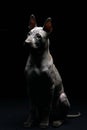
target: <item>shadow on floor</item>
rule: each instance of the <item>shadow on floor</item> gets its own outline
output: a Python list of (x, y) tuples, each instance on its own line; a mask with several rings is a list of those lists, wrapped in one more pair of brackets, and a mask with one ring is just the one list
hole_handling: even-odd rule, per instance
[[(34, 130), (39, 129), (41, 128), (25, 128), (23, 127), (23, 123), (25, 120), (27, 116), (28, 112), (28, 99), (26, 98), (11, 98), (13, 99), (6, 98), (8, 99), (4, 98), (5, 99), (1, 98), (0, 101), (0, 130), (26, 130), (30, 129)], [(54, 128), (50, 126), (50, 127), (46, 129), (50, 129), (67, 130), (87, 130), (87, 104), (84, 102), (76, 101), (72, 101), (71, 103), (71, 107), (72, 107), (70, 111), (71, 113), (79, 111), (83, 114), (80, 117), (72, 119), (66, 119), (65, 123), (61, 126), (57, 128)]]

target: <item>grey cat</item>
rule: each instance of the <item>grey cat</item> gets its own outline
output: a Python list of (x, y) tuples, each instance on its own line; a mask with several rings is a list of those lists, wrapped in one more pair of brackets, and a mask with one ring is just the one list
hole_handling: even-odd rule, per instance
[(24, 123), (25, 127), (30, 127), (36, 124), (38, 124), (41, 128), (45, 128), (49, 126), (49, 124), (50, 124), (55, 127), (57, 127), (63, 123), (68, 112), (70, 108), (70, 104), (68, 99), (64, 91), (62, 80), (57, 68), (54, 65), (52, 56), (50, 53), (49, 47), (50, 43), (49, 36), (52, 31), (52, 21), (50, 17), (46, 20), (43, 26), (44, 27), (38, 27), (36, 21), (36, 19), (34, 15), (32, 15), (30, 16), (29, 27), (30, 30), (25, 41), (25, 44), (29, 45), (30, 49), (30, 54), (27, 61), (25, 68), (25, 74), (28, 91), (29, 99), (29, 108), (30, 106), (29, 112), (29, 116), (26, 122)]

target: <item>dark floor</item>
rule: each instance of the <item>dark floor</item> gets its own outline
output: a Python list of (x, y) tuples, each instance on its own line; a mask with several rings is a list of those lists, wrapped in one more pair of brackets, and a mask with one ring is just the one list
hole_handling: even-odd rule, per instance
[[(4, 98), (0, 98), (0, 130), (20, 130), (37, 129), (41, 129), (39, 128), (25, 128), (23, 127), (23, 123), (25, 120), (27, 116), (28, 112), (28, 100), (25, 98), (9, 98), (11, 99), (7, 98), (8, 99)], [(48, 128), (46, 129), (50, 129), (67, 130), (87, 130), (87, 104), (85, 102), (76, 100), (75, 101), (71, 101), (71, 107), (72, 107), (70, 111), (71, 113), (79, 111), (83, 114), (80, 117), (72, 119), (66, 119), (66, 121), (63, 125), (58, 128), (52, 128), (51, 126)]]

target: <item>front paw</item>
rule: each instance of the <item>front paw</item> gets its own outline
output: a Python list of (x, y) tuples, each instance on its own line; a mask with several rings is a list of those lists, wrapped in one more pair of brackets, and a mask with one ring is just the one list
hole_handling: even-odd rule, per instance
[(64, 121), (65, 120), (55, 120), (57, 121), (53, 121), (52, 126), (54, 127), (58, 127), (62, 125)]
[(34, 121), (28, 121), (24, 122), (24, 127), (32, 127), (34, 125)]
[(49, 121), (41, 121), (40, 124), (40, 128), (47, 128), (49, 125)]

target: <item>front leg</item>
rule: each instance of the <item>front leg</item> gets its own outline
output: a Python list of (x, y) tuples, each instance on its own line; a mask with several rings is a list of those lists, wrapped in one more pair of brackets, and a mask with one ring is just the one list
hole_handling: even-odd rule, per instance
[(37, 110), (36, 106), (33, 102), (31, 97), (29, 95), (29, 105), (28, 103), (29, 107), (28, 106), (29, 110), (29, 113), (27, 118), (25, 122), (24, 123), (24, 127), (31, 127), (35, 125), (36, 121), (36, 116)]
[(50, 78), (48, 71), (45, 71), (44, 73), (43, 71), (40, 77), (40, 81), (39, 94), (39, 99), (38, 108), (40, 120), (40, 127), (43, 128), (50, 126), (49, 125), (49, 118), (50, 112), (52, 108), (52, 102), (54, 91), (54, 86)]
[(28, 98), (29, 103), (28, 104), (29, 114), (26, 121), (24, 123), (24, 127), (30, 127), (34, 125), (36, 120), (36, 110), (37, 112), (36, 101), (35, 103), (36, 99), (35, 101), (36, 97), (35, 99), (35, 93), (36, 91), (34, 90), (34, 86), (33, 82), (34, 84), (33, 77), (34, 74), (31, 74), (27, 72), (26, 75), (26, 86)]
[(39, 108), (39, 112), (40, 122), (40, 126), (41, 128), (45, 128), (49, 126), (49, 122), (50, 118), (49, 120), (50, 116), (50, 113), (52, 109), (52, 102), (53, 98), (54, 88), (53, 87), (49, 89), (47, 93), (45, 91), (44, 94), (43, 98), (41, 98), (41, 101), (39, 102), (41, 102), (38, 108)]

